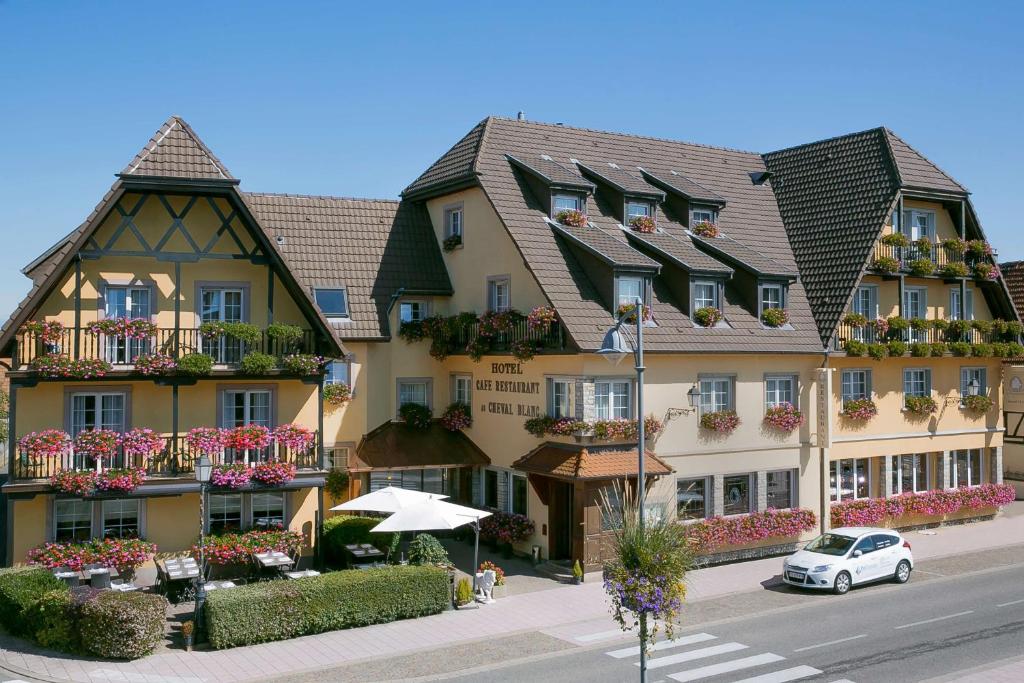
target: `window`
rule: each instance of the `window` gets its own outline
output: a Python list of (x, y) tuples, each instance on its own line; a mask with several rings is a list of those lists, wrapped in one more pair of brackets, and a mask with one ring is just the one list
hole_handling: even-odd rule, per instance
[(560, 380), (552, 379), (548, 380), (549, 386), (549, 408), (548, 412), (550, 416), (556, 418), (571, 417), (575, 417), (575, 381), (571, 380)]
[(854, 554), (859, 550), (863, 556), (875, 551), (876, 547), (872, 537), (868, 536), (861, 539), (856, 545), (853, 550)]
[(552, 198), (552, 215), (556, 216), (562, 211), (584, 211), (583, 206), (582, 196), (574, 194), (554, 194)]
[(796, 406), (797, 404), (796, 388), (797, 382), (796, 377), (791, 375), (769, 375), (765, 377), (765, 397), (766, 409), (786, 403)]
[(785, 294), (785, 287), (781, 284), (763, 284), (760, 288), (760, 311), (763, 312), (769, 308), (783, 309), (786, 307)]
[(859, 459), (848, 459), (830, 462), (830, 498), (833, 502), (843, 500), (863, 499), (869, 497), (869, 460), (865, 458)]
[(927, 238), (934, 242), (935, 230), (935, 215), (932, 211), (910, 210), (904, 210), (905, 224), (909, 230), (908, 236), (912, 240), (917, 240), (921, 238)]
[(54, 513), (55, 531), (54, 538), (56, 542), (83, 541), (88, 540), (92, 534), (92, 506), (91, 502), (78, 499), (59, 499), (54, 501)]
[(273, 426), (271, 412), (272, 399), (270, 390), (224, 390), (223, 397), (222, 427), (230, 428), (252, 424), (262, 425), (269, 428)]
[(693, 305), (693, 312), (700, 308), (709, 307), (719, 308), (718, 283), (713, 281), (692, 281)]
[(406, 380), (400, 379), (398, 382), (398, 407), (410, 403), (418, 404), (429, 408), (431, 406), (430, 387), (430, 381), (426, 379)]
[(677, 517), (682, 520), (703, 519), (708, 516), (708, 494), (710, 489), (706, 476), (701, 478), (677, 479)]
[(723, 510), (724, 515), (746, 514), (751, 512), (751, 505), (752, 475), (748, 474), (734, 475), (724, 477), (723, 482), (724, 505)]
[[(104, 289), (104, 318), (124, 317), (149, 320), (151, 316), (151, 291), (149, 287), (109, 286)], [(107, 361), (113, 364), (121, 364), (133, 362), (138, 355), (150, 352), (152, 340), (148, 338), (142, 339), (134, 339), (123, 336), (111, 336), (105, 335), (104, 339)]]
[(344, 471), (348, 469), (349, 446), (335, 446), (327, 451), (328, 466), (330, 470), (337, 470)]
[(241, 529), (241, 494), (209, 494), (209, 533), (232, 531)]
[(707, 207), (697, 207), (690, 210), (690, 223), (689, 227), (692, 228), (699, 223), (706, 222), (715, 223), (717, 218), (717, 213), (714, 209)]
[(325, 376), (324, 380), (325, 384), (350, 384), (350, 364), (347, 360), (337, 359), (330, 362), (325, 369)]
[(923, 492), (928, 490), (927, 461), (927, 454), (905, 454), (891, 456), (891, 466), (892, 470), (891, 483), (893, 493)]
[(423, 320), (427, 315), (428, 306), (426, 302), (418, 301), (408, 301), (400, 303), (400, 322), (417, 322)]
[(348, 318), (349, 314), (346, 289), (342, 288), (316, 288), (314, 292), (315, 301), (325, 317), (332, 318)]
[(972, 392), (970, 390), (972, 381), (977, 387), (976, 395), (987, 395), (987, 375), (986, 368), (982, 367), (962, 367), (961, 372), (960, 386), (961, 400)]
[[(904, 291), (904, 308), (902, 314), (904, 318), (910, 319), (917, 318), (924, 319), (927, 315), (927, 288), (919, 287), (906, 287)], [(914, 342), (920, 342), (927, 341), (927, 330), (914, 330), (912, 327), (907, 330), (909, 341)]]
[(495, 509), (498, 507), (498, 471), (488, 469), (483, 471), (484, 479), (484, 507)]
[(139, 519), (140, 501), (136, 499), (117, 499), (102, 501), (103, 538), (137, 538), (140, 534)]
[[(874, 286), (859, 286), (855, 292), (852, 307), (852, 312), (865, 316), (870, 322), (879, 317), (878, 304), (878, 288)], [(853, 338), (859, 341), (868, 342), (876, 341), (873, 328), (863, 327), (853, 329)]]
[[(201, 303), (200, 322), (239, 322), (243, 320), (243, 288), (204, 287), (200, 291)], [(211, 338), (199, 336), (202, 352), (212, 356), (215, 363), (223, 364), (240, 362), (242, 354), (241, 340), (224, 335), (218, 335)]]
[(89, 429), (108, 429), (124, 433), (126, 426), (125, 408), (126, 404), (126, 393), (76, 393), (71, 395), (71, 435), (75, 436), (81, 431)]
[(877, 534), (870, 536), (875, 548), (879, 550), (899, 544), (900, 539), (898, 537), (886, 534)]
[(621, 489), (617, 486), (609, 485), (601, 488), (597, 499), (601, 502), (600, 508), (601, 520), (601, 531), (608, 531), (621, 528), (622, 524), (623, 497)]
[(626, 203), (626, 219), (627, 223), (633, 218), (642, 216), (653, 217), (653, 205), (649, 202), (634, 200), (628, 200)]
[(461, 403), (471, 407), (472, 403), (472, 375), (466, 375), (458, 374), (452, 375), (451, 384), (451, 401), (454, 403)]
[(700, 393), (700, 410), (701, 414), (731, 409), (733, 405), (733, 377), (700, 377), (699, 381)]
[[(960, 302), (961, 296), (961, 292), (959, 287), (950, 288), (950, 309), (947, 317), (951, 320), (957, 320), (961, 319), (961, 307)], [(966, 296), (964, 300), (966, 305), (965, 316), (966, 320), (974, 320), (973, 295), (973, 289), (968, 288), (965, 290)]]
[(260, 492), (251, 494), (251, 526), (255, 528), (272, 528), (276, 526), (284, 526), (285, 520), (285, 496), (283, 492)]
[(931, 376), (929, 368), (908, 368), (904, 370), (903, 379), (904, 397), (913, 396), (929, 396), (931, 392)]
[(982, 483), (982, 449), (954, 450), (949, 453), (950, 488), (977, 486)]
[(456, 236), (462, 236), (463, 232), (463, 227), (464, 209), (462, 204), (447, 208), (444, 212), (444, 232), (445, 238)]
[(511, 306), (510, 295), (511, 297), (510, 280), (507, 276), (489, 277), (487, 285), (488, 289), (487, 294), (488, 309), (492, 311), (496, 311), (500, 312), (509, 310)]
[(775, 509), (785, 509), (793, 507), (795, 487), (793, 470), (781, 470), (766, 472), (767, 507)]
[(862, 369), (842, 370), (841, 383), (841, 394), (843, 403), (852, 399), (870, 398), (871, 392), (871, 371)]
[(595, 385), (595, 400), (597, 419), (629, 419), (631, 415), (631, 381), (597, 381)]
[(527, 478), (520, 475), (512, 475), (511, 479), (512, 485), (511, 508), (511, 513), (527, 515), (527, 502), (528, 498), (527, 487)]
[(644, 278), (635, 276), (619, 276), (615, 278), (616, 292), (616, 305), (619, 306), (635, 304), (639, 300), (646, 304), (645, 288), (645, 282)]

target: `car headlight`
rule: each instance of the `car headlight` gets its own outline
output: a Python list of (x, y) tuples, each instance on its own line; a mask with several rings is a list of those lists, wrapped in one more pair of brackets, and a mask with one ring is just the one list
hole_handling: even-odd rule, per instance
[(830, 569), (832, 565), (830, 564), (826, 564), (824, 565), (820, 565), (816, 566), (811, 570), (813, 573), (817, 573), (824, 572)]

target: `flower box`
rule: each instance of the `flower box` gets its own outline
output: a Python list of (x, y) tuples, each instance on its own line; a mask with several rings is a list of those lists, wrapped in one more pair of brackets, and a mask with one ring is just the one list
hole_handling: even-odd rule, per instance
[(714, 307), (707, 306), (699, 308), (694, 312), (693, 319), (697, 324), (703, 327), (713, 327), (723, 320), (723, 312)]
[(145, 482), (146, 477), (145, 470), (141, 468), (134, 468), (120, 469), (113, 468), (102, 471), (95, 481), (96, 491), (122, 493), (129, 493)]
[(527, 316), (527, 322), (528, 328), (532, 331), (541, 331), (549, 329), (551, 325), (555, 323), (557, 319), (557, 312), (553, 307), (545, 306), (537, 306), (531, 310)]
[(313, 431), (303, 426), (291, 423), (287, 423), (275, 427), (272, 434), (273, 439), (281, 446), (283, 446), (294, 452), (300, 453), (304, 453), (308, 451), (314, 443), (316, 435)]
[(453, 234), (443, 240), (442, 245), (444, 251), (449, 253), (462, 245), (462, 237), (458, 234)]
[(889, 274), (895, 274), (901, 269), (901, 261), (892, 257), (882, 256), (874, 259), (870, 267), (873, 271), (874, 270)]
[(97, 475), (94, 471), (79, 471), (59, 469), (50, 477), (49, 484), (56, 491), (82, 497), (90, 495), (95, 490)]
[(876, 416), (878, 411), (876, 405), (871, 399), (865, 398), (846, 400), (840, 412), (840, 416), (851, 421), (864, 422), (868, 422)]
[(648, 216), (634, 216), (629, 222), (629, 226), (635, 231), (641, 233), (653, 233), (655, 230), (655, 223), (654, 219)]
[(18, 443), (20, 451), (26, 455), (30, 460), (37, 461), (49, 458), (59, 458), (70, 453), (71, 439), (65, 431), (54, 429), (46, 429), (38, 432), (32, 432), (22, 437)]
[(770, 539), (780, 543), (782, 539), (796, 538), (805, 532), (815, 529), (817, 525), (817, 518), (813, 511), (801, 509), (778, 510), (769, 509), (764, 511), (739, 516), (715, 517), (686, 524), (685, 529), (691, 547), (695, 553), (706, 554), (725, 547), (756, 545)]
[(938, 405), (935, 399), (930, 396), (907, 396), (905, 399), (905, 407), (906, 411), (914, 415), (923, 416), (937, 412)]
[(735, 410), (722, 410), (709, 412), (702, 414), (700, 418), (700, 427), (706, 430), (724, 434), (728, 434), (734, 431), (740, 423), (740, 419)]
[(691, 230), (692, 233), (700, 237), (707, 238), (716, 238), (720, 235), (718, 225), (709, 221), (702, 221), (695, 224)]
[(888, 498), (874, 498), (832, 503), (830, 515), (832, 527), (851, 526), (885, 526), (896, 529), (910, 521), (922, 522), (942, 520), (952, 515), (972, 516), (997, 509), (1014, 501), (1016, 494), (1012, 484), (986, 484), (981, 486), (903, 494)]
[(800, 427), (804, 422), (804, 417), (801, 412), (794, 407), (791, 403), (785, 402), (778, 405), (768, 408), (764, 417), (764, 424), (781, 432), (789, 433)]
[(150, 428), (134, 428), (119, 437), (121, 446), (126, 456), (147, 458), (165, 449), (166, 441)]
[(989, 396), (980, 395), (968, 395), (963, 397), (963, 405), (965, 410), (976, 413), (985, 413), (989, 411), (993, 405), (993, 401)]
[(225, 443), (225, 447), (241, 451), (252, 450), (260, 450), (269, 446), (271, 439), (271, 434), (269, 429), (263, 425), (253, 424), (249, 424), (236, 427), (228, 431)]
[(141, 354), (135, 358), (134, 363), (135, 371), (142, 375), (149, 376), (170, 374), (177, 369), (177, 362), (169, 355), (161, 353), (154, 353), (152, 354)]
[(251, 479), (267, 486), (279, 486), (295, 478), (297, 469), (295, 464), (277, 461), (259, 462), (252, 468)]
[(224, 465), (218, 465), (213, 468), (210, 481), (213, 486), (227, 488), (237, 489), (242, 488), (249, 484), (252, 474), (252, 469), (241, 463)]
[(443, 426), (450, 431), (456, 432), (471, 427), (472, 423), (472, 419), (469, 406), (458, 402), (454, 402), (447, 407), (442, 416), (440, 421)]
[(115, 317), (96, 321), (90, 324), (87, 329), (92, 334), (126, 338), (138, 340), (153, 338), (157, 332), (157, 325), (146, 318)]
[(781, 327), (789, 322), (789, 314), (785, 309), (779, 308), (769, 308), (762, 311), (761, 318), (762, 323), (769, 327), (776, 328)]
[(81, 571), (86, 565), (95, 563), (110, 567), (115, 567), (120, 574), (129, 574), (155, 554), (157, 550), (156, 545), (140, 539), (123, 539), (109, 538), (107, 539), (96, 539), (80, 543), (47, 543), (30, 550), (27, 558), (30, 563), (37, 564), (50, 569), (65, 567), (75, 571)]
[(227, 435), (226, 430), (212, 427), (197, 427), (190, 430), (186, 436), (186, 442), (190, 450), (195, 454), (200, 454), (209, 456), (218, 455), (225, 446)]
[(22, 327), (22, 332), (35, 335), (38, 339), (47, 344), (58, 344), (62, 339), (65, 328), (63, 324), (59, 321), (28, 321)]
[(555, 220), (559, 223), (571, 227), (581, 228), (587, 226), (587, 217), (583, 212), (576, 210), (564, 210), (556, 213)]
[(116, 454), (121, 438), (120, 434), (114, 430), (104, 429), (87, 429), (78, 433), (74, 439), (74, 448), (76, 453), (88, 456), (93, 459), (101, 461)]
[(333, 407), (338, 407), (343, 406), (351, 400), (352, 394), (350, 386), (345, 383), (333, 383), (324, 385), (323, 394), (323, 398), (326, 403)]

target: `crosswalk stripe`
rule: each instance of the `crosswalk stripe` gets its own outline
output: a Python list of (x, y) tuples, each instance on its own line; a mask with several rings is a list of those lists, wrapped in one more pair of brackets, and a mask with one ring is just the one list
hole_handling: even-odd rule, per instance
[[(648, 669), (654, 669), (703, 658), (710, 657), (740, 650), (747, 649), (748, 646), (739, 643), (732, 642), (723, 644), (690, 651), (664, 657), (659, 657), (651, 659), (648, 663)], [(635, 666), (639, 666), (639, 662), (637, 662)]]
[(737, 681), (736, 683), (784, 683), (816, 675), (823, 672), (810, 666), (798, 666), (791, 668), (769, 673)]
[(620, 629), (615, 629), (617, 630), (593, 633), (577, 636), (573, 639), (580, 642), (591, 642), (599, 640), (603, 640), (625, 635), (626, 632)]
[(683, 683), (721, 674), (785, 660), (785, 657), (770, 653), (763, 654), (702, 667), (669, 675), (668, 677), (674, 680)]
[[(707, 641), (717, 638), (712, 635), (704, 633), (700, 633), (683, 637), (673, 640), (661, 641), (655, 644), (651, 649), (653, 651), (659, 651)], [(627, 648), (606, 652), (607, 655), (618, 659), (640, 655), (640, 646), (635, 646)]]

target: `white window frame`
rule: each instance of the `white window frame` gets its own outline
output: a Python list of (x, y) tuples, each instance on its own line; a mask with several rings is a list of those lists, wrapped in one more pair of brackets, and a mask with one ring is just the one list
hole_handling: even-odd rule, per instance
[[(835, 502), (850, 500), (858, 500), (870, 498), (873, 484), (873, 479), (871, 458), (845, 458), (829, 462), (830, 472), (830, 480), (834, 471), (836, 486), (829, 489), (830, 501)], [(841, 467), (843, 462), (852, 462), (854, 477), (853, 488), (850, 496), (844, 498), (841, 490), (842, 484)], [(858, 479), (862, 472), (865, 476), (866, 494), (862, 496), (858, 494)]]
[[(925, 236), (934, 243), (936, 231), (936, 215), (934, 211), (918, 209), (904, 209), (904, 225), (900, 227), (905, 230), (905, 234), (913, 241)], [(924, 216), (926, 220), (925, 234), (918, 234), (915, 238), (914, 233), (919, 231), (916, 219), (919, 216)]]
[[(552, 377), (554, 378), (547, 378), (548, 391), (547, 404), (548, 409), (547, 414), (552, 417), (559, 418), (565, 417), (572, 418), (576, 417), (575, 411), (577, 406), (576, 387), (576, 379), (566, 378)], [(564, 388), (564, 393), (566, 405), (566, 411), (562, 413), (556, 409), (558, 405), (557, 398), (561, 392), (559, 387)]]
[[(68, 433), (73, 437), (81, 430), (76, 430), (75, 417), (75, 399), (80, 398), (94, 397), (96, 403), (95, 408), (96, 418), (93, 426), (83, 426), (83, 429), (90, 429), (105, 428), (124, 433), (130, 428), (130, 393), (126, 391), (75, 391), (67, 393), (68, 421)], [(121, 423), (119, 428), (103, 421), (103, 397), (120, 397), (122, 402), (121, 409)]]
[[(890, 483), (893, 487), (892, 494), (897, 495), (903, 493), (903, 476), (902, 463), (904, 459), (911, 459), (912, 464), (913, 480), (909, 492), (918, 493), (928, 491), (932, 472), (931, 460), (926, 453), (913, 453), (911, 454), (901, 454), (889, 456), (893, 479)], [(919, 481), (919, 469), (917, 465), (922, 462), (924, 463), (924, 481)]]
[[(926, 397), (931, 396), (932, 385), (931, 376), (931, 368), (919, 367), (912, 367), (903, 369), (903, 387), (904, 399), (911, 396)], [(919, 390), (914, 385), (922, 382), (923, 386)]]
[[(625, 200), (625, 219), (628, 224), (634, 217), (643, 216), (654, 218), (654, 206), (652, 202), (646, 200), (629, 198)], [(644, 211), (640, 213), (631, 212), (632, 207), (641, 207)]]
[(288, 497), (285, 491), (253, 491), (248, 494), (248, 528), (253, 529), (257, 528), (256, 521), (256, 511), (254, 503), (254, 497), (258, 495), (271, 496), (279, 496), (281, 500), (281, 526), (287, 528), (288, 518)]
[[(950, 320), (960, 320), (960, 308), (959, 304), (960, 294), (960, 287), (950, 287), (950, 307), (947, 318)], [(965, 302), (966, 306), (965, 308), (966, 320), (974, 320), (974, 289), (969, 287), (965, 289), (966, 297)]]
[(462, 403), (468, 406), (472, 406), (473, 377), (471, 374), (455, 373), (451, 377), (451, 403)]
[[(350, 318), (350, 307), (346, 287), (315, 287), (313, 290), (314, 300), (322, 312), (326, 319), (336, 319), (341, 320)], [(341, 312), (329, 312), (323, 309), (320, 305), (318, 297), (318, 292), (340, 292), (344, 310)]]
[[(630, 379), (620, 378), (596, 379), (594, 383), (595, 411), (597, 419), (630, 419), (634, 418), (633, 399), (633, 384)], [(625, 397), (625, 413), (617, 416), (616, 412), (622, 408), (616, 405), (622, 397)], [(606, 413), (602, 415), (598, 397), (602, 397), (608, 401), (605, 405)]]
[[(782, 283), (761, 283), (759, 286), (759, 311), (762, 313), (770, 308), (777, 308), (782, 310), (786, 310), (787, 306), (786, 296), (787, 292), (786, 286)], [(779, 306), (769, 306), (765, 295), (769, 291), (777, 291)]]
[(968, 384), (973, 376), (978, 378), (980, 384), (978, 394), (980, 396), (984, 396), (988, 394), (987, 375), (987, 368), (978, 366), (962, 366), (960, 370), (960, 383), (961, 405), (968, 394)]
[[(647, 294), (648, 286), (648, 279), (640, 275), (617, 275), (615, 278), (615, 294), (616, 306), (631, 305), (635, 304), (638, 297), (646, 308), (648, 300)], [(622, 285), (627, 282), (638, 284), (639, 293), (637, 297), (622, 294)], [(625, 296), (629, 296), (628, 300)]]
[[(585, 214), (585, 200), (583, 194), (558, 192), (551, 195), (551, 206), (552, 208), (551, 217), (554, 218), (562, 211), (571, 210), (579, 211)], [(574, 201), (574, 206), (570, 208), (562, 207), (558, 207), (558, 201), (562, 199), (568, 199)]]
[(688, 227), (692, 230), (695, 225), (706, 220), (712, 223), (717, 223), (718, 211), (713, 207), (702, 205), (691, 207), (689, 214), (689, 218), (690, 222)]
[[(950, 474), (949, 480), (950, 490), (960, 487), (959, 477), (957, 467), (957, 459), (962, 454), (966, 454), (968, 481), (965, 487), (972, 488), (984, 484), (985, 464), (985, 449), (980, 447), (975, 449), (962, 449), (949, 451), (949, 457), (948, 466)], [(975, 464), (975, 455), (978, 459)]]
[[(676, 480), (676, 507), (675, 511), (676, 519), (684, 523), (690, 522), (694, 522), (714, 516), (713, 479), (709, 476), (699, 476), (697, 477), (678, 477)], [(679, 517), (679, 486), (681, 482), (699, 482), (703, 482), (703, 494), (704, 498), (703, 505), (704, 511), (702, 516), (698, 517)]]
[[(841, 402), (844, 403), (849, 400), (861, 398), (871, 398), (873, 394), (872, 389), (872, 373), (871, 369), (863, 368), (851, 368), (842, 370), (840, 386)], [(860, 384), (860, 380), (855, 380), (855, 375), (863, 373), (863, 378), (864, 390), (863, 394), (859, 393), (851, 393), (854, 387), (854, 383)], [(849, 385), (851, 392), (846, 391)]]
[[(698, 386), (700, 393), (700, 416), (712, 411), (735, 410), (735, 375), (698, 375)], [(722, 393), (721, 389), (723, 382), (725, 387), (725, 399), (724, 404), (720, 404), (717, 398)]]
[[(351, 362), (345, 359), (334, 359), (327, 364), (324, 380), (325, 385), (330, 384), (345, 384), (352, 387), (351, 374)], [(339, 378), (339, 374), (343, 374), (345, 379)], [(344, 367), (343, 373), (337, 371)]]
[[(487, 281), (487, 303), (489, 311), (502, 312), (510, 310), (512, 306), (511, 299), (511, 277), (508, 275), (499, 275), (497, 276), (488, 276)], [(501, 293), (503, 287), (505, 292), (504, 300), (502, 300)]]
[[(99, 510), (100, 538), (107, 538), (107, 513), (108, 503), (112, 508), (114, 503), (118, 505), (118, 519), (123, 522), (125, 506), (134, 506), (136, 523), (135, 525), (136, 531), (135, 537), (141, 538), (144, 534), (141, 498), (118, 498), (116, 499), (106, 499), (101, 501), (97, 501)], [(118, 523), (119, 527), (123, 526), (123, 523)], [(121, 535), (115, 538), (122, 538)]]
[(337, 444), (327, 449), (326, 456), (328, 469), (334, 471), (347, 471), (348, 467), (348, 459), (352, 449), (352, 446), (348, 444)]
[(450, 206), (444, 208), (444, 237), (447, 238), (457, 235), (464, 238), (464, 222), (465, 216), (463, 203)]
[[(95, 533), (93, 501), (75, 498), (63, 499), (54, 499), (53, 508), (53, 523), (50, 536), (56, 541), (59, 522), (69, 518), (73, 520), (72, 530), (84, 528), (81, 523), (83, 517), (80, 513), (83, 505), (89, 514), (85, 517), (88, 521), (88, 534), (85, 539), (94, 538)], [(76, 514), (58, 511), (61, 506), (74, 506)], [(81, 542), (73, 537), (60, 542)]]
[(771, 388), (773, 383), (784, 382), (790, 382), (789, 392), (792, 399), (788, 402), (796, 408), (798, 408), (799, 400), (799, 388), (798, 375), (781, 373), (783, 374), (768, 374), (764, 375), (765, 407), (767, 409), (779, 405), (784, 402), (780, 397), (780, 387)]
[[(396, 383), (396, 414), (400, 414), (400, 409), (403, 404), (402, 397), (402, 390), (403, 386), (424, 384), (425, 400), (427, 402), (420, 404), (426, 406), (428, 409), (433, 410), (432, 395), (432, 378), (422, 377), (417, 378), (397, 378)], [(405, 401), (407, 403), (412, 401)]]
[(399, 322), (419, 322), (429, 316), (429, 302), (422, 300), (406, 300), (399, 303)]
[(222, 492), (221, 491), (208, 493), (207, 516), (204, 521), (208, 534), (212, 528), (212, 519), (214, 511), (225, 512), (230, 508), (222, 503), (229, 499), (237, 499), (238, 503), (238, 525), (240, 530), (245, 528), (246, 519), (244, 495), (242, 493)]
[[(765, 501), (770, 500), (771, 492), (771, 485), (770, 478), (774, 475), (783, 475), (788, 478), (789, 500), (786, 506), (773, 508), (778, 510), (791, 509), (797, 506), (799, 498), (797, 494), (798, 477), (796, 469), (786, 468), (788, 469), (770, 470), (766, 472), (765, 481), (766, 488), (765, 495)], [(772, 508), (770, 503), (766, 503), (767, 507)]]
[[(723, 517), (737, 516), (749, 514), (755, 511), (757, 507), (756, 473), (752, 472), (741, 472), (739, 473), (725, 474), (722, 479), (723, 513)], [(726, 512), (727, 502), (724, 500), (728, 492), (726, 481), (731, 479), (745, 477), (747, 480), (747, 509), (742, 512)]]
[[(691, 280), (691, 312), (708, 305), (721, 310), (720, 299), (719, 282), (715, 280), (699, 279)], [(712, 303), (709, 304), (705, 303), (698, 305), (697, 300), (697, 287), (710, 286), (712, 289)]]

